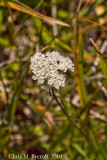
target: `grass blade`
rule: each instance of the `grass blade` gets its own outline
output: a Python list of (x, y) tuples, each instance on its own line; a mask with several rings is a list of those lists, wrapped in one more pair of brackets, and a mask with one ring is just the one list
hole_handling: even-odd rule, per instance
[(79, 48), (78, 51), (78, 59), (79, 71), (79, 75), (80, 87), (79, 85), (80, 89), (80, 94), (82, 103), (84, 106), (87, 102), (87, 94), (85, 85), (84, 80), (83, 64), (83, 55), (84, 51), (83, 40), (81, 32), (79, 35), (79, 41), (78, 45), (79, 43), (78, 48)]
[(99, 56), (100, 60), (100, 66), (105, 77), (106, 83), (107, 86), (107, 67), (102, 58)]
[[(54, 23), (59, 24), (63, 26), (68, 26), (70, 25), (59, 20), (54, 19), (50, 17), (44, 15), (32, 9), (29, 9), (20, 5), (10, 2), (8, 2), (8, 5), (13, 9), (23, 12), (36, 17), (41, 19), (44, 20)], [(6, 5), (2, 2), (1, 1), (0, 6), (4, 6)]]

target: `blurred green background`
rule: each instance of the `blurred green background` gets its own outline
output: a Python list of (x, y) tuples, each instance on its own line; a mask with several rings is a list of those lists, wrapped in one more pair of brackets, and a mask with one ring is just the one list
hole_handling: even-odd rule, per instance
[[(32, 154), (37, 155), (49, 155), (49, 158), (43, 157), (37, 157), (34, 159), (72, 160), (107, 160), (107, 66), (105, 62), (107, 62), (107, 4), (106, 0), (58, 0), (19, 0), (21, 1), (0, 0), (0, 160), (9, 159), (33, 159)], [(66, 86), (55, 91), (59, 100), (67, 112), (79, 127), (88, 137), (88, 141), (66, 117), (55, 100), (50, 94), (49, 87), (46, 83), (42, 85), (38, 85), (36, 81), (32, 80), (32, 73), (29, 67), (30, 57), (40, 50), (44, 53), (47, 51), (58, 51), (64, 56), (70, 57), (73, 61), (75, 65), (75, 72), (71, 73), (69, 70), (66, 74)], [(59, 20), (65, 23), (69, 24), (69, 27), (47, 21), (47, 17), (43, 20), (29, 14), (28, 10), (32, 11), (31, 8), (45, 16), (48, 16)], [(103, 58), (96, 52), (90, 40), (91, 37), (103, 54)], [(16, 4), (20, 7), (23, 6), (20, 13)], [(22, 9), (27, 8), (27, 13)], [(12, 3), (16, 7), (13, 10)], [(24, 155), (28, 155), (28, 157), (24, 157)]]

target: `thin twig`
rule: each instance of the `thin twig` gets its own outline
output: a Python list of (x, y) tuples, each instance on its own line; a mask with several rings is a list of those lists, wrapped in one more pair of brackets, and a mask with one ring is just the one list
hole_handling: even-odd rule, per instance
[(42, 114), (40, 116), (37, 121), (37, 123), (41, 123), (40, 122), (45, 114), (48, 110), (49, 109), (51, 104), (53, 100), (53, 97), (49, 102), (47, 106), (44, 110)]
[[(71, 22), (75, 17), (76, 16), (80, 13), (80, 11), (86, 7), (92, 0), (88, 0), (85, 5), (81, 8), (79, 8), (79, 10), (75, 12), (73, 16), (67, 21), (67, 23), (71, 23)], [(64, 27), (62, 27), (61, 29), (62, 31)]]
[(50, 46), (48, 45), (46, 46), (39, 51), (40, 52), (42, 52)]
[(95, 25), (99, 26), (105, 30), (107, 30), (107, 27), (104, 26), (98, 23), (85, 18), (79, 16), (80, 19), (86, 21), (90, 23), (97, 24)]
[(79, 10), (75, 12), (77, 13), (73, 13), (75, 14), (71, 17), (70, 22), (74, 17), (75, 19), (75, 15), (76, 17), (80, 12), (80, 11), (86, 7), (92, 0), (88, 0), (85, 5), (81, 8), (77, 9)]
[[(29, 19), (29, 15), (26, 15), (22, 20), (22, 21), (17, 32), (16, 31), (15, 37), (16, 37), (22, 28), (24, 23), (27, 19), (28, 17)], [(40, 7), (40, 6), (44, 0), (42, 0), (34, 7), (34, 11), (35, 10)]]
[(60, 107), (63, 112), (68, 119), (69, 121), (70, 119), (70, 122), (78, 129), (76, 130), (80, 130), (79, 131), (85, 138), (89, 145), (91, 149), (93, 149), (92, 145), (89, 140), (89, 139), (85, 133), (79, 128), (73, 119), (69, 116), (64, 107), (59, 101), (54, 91), (54, 89), (52, 86), (51, 90), (52, 88), (52, 93), (57, 103)]
[(19, 62), (17, 63), (23, 62), (25, 62), (30, 59), (27, 57), (25, 58), (14, 60), (10, 60), (4, 61), (0, 63), (0, 69), (1, 69), (7, 65), (12, 64), (10, 63)]

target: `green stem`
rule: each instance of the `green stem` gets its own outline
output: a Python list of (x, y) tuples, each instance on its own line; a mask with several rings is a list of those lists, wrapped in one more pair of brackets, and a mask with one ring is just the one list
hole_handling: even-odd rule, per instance
[(78, 129), (80, 133), (84, 136), (90, 147), (93, 152), (93, 148), (91, 143), (88, 137), (77, 125), (73, 119), (69, 116), (64, 107), (59, 101), (54, 91), (54, 89), (52, 86), (52, 93), (57, 103), (60, 107), (63, 112), (68, 119), (69, 121), (70, 119), (70, 121), (77, 129), (77, 131)]

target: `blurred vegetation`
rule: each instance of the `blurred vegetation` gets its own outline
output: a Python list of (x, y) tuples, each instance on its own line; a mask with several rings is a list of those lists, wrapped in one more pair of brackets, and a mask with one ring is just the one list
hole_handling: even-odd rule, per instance
[[(107, 4), (106, 0), (45, 0), (22, 0), (0, 0), (0, 156), (0, 160), (9, 159), (8, 155), (13, 154), (20, 156), (12, 159), (33, 159), (31, 154), (40, 155), (49, 154), (49, 159), (74, 160), (107, 160), (107, 64)], [(60, 102), (71, 117), (80, 129), (87, 137), (89, 143), (81, 133), (67, 118), (63, 113), (59, 106), (49, 92), (49, 86), (45, 84), (39, 86), (36, 82), (32, 80), (32, 74), (29, 68), (30, 56), (43, 49), (43, 52), (56, 50), (63, 55), (71, 58), (75, 65), (75, 72), (72, 74), (69, 70), (66, 74), (67, 79), (65, 87), (55, 91)], [(102, 55), (96, 52), (96, 48), (91, 43), (90, 39), (91, 37), (95, 44), (100, 50)], [(29, 158), (23, 158), (24, 153), (29, 155)], [(57, 19), (57, 20), (50, 19), (49, 17)], [(41, 159), (46, 159), (45, 157)]]

